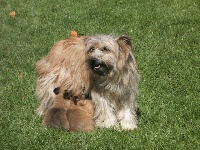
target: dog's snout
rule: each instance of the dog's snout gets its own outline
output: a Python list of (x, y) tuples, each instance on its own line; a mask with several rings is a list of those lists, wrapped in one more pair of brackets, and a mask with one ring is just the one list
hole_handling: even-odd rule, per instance
[(92, 65), (98, 65), (103, 63), (103, 61), (99, 59), (95, 58), (91, 58), (90, 61)]
[(93, 71), (99, 75), (104, 75), (109, 73), (109, 72), (112, 68), (112, 67), (108, 65), (102, 60), (98, 58), (93, 57), (89, 59), (90, 61), (90, 67), (92, 70)]
[(102, 61), (104, 60), (102, 60), (94, 57), (90, 59), (90, 64), (91, 68), (97, 70), (98, 68), (98, 70), (102, 68), (104, 66), (106, 66), (104, 62)]

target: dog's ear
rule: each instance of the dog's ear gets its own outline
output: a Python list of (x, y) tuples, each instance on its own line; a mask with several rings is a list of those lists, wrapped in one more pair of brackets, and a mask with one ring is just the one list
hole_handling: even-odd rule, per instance
[(124, 62), (129, 63), (130, 63), (134, 61), (134, 59), (132, 55), (132, 44), (130, 38), (125, 35), (121, 35), (117, 38), (117, 42), (119, 46), (119, 48), (122, 53), (121, 58), (127, 60)]
[(56, 94), (54, 95), (58, 95), (60, 90), (60, 87), (58, 87), (53, 90), (53, 92)]
[(125, 35), (121, 35), (117, 38), (117, 42), (119, 45), (121, 50), (123, 51), (127, 51), (127, 49), (130, 50), (132, 49), (132, 45), (131, 41), (129, 37)]

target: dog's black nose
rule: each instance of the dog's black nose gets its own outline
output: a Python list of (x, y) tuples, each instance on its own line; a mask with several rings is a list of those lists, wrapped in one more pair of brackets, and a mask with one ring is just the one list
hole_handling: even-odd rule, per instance
[(92, 59), (91, 57), (89, 61), (91, 69), (96, 73), (99, 75), (104, 75), (108, 73), (109, 73), (109, 72), (111, 69), (112, 68), (107, 65), (106, 64), (104, 61), (98, 58), (92, 57)]
[(103, 63), (103, 61), (99, 59), (95, 58), (91, 58), (90, 61), (91, 65), (95, 67), (96, 66), (97, 66)]

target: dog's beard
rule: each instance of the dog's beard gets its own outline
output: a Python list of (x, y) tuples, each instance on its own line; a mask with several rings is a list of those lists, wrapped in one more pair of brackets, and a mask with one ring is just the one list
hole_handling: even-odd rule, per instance
[(111, 71), (113, 68), (113, 66), (108, 64), (104, 61), (101, 59), (95, 57), (91, 57), (91, 59), (90, 57), (88, 61), (89, 65), (89, 66), (92, 71), (93, 72), (97, 75), (102, 76), (108, 75)]

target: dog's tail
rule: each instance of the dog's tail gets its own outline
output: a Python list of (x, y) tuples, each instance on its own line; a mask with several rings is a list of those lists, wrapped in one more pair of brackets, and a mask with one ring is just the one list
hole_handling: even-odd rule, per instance
[(70, 38), (74, 37), (78, 37), (78, 33), (75, 31), (71, 31), (70, 34)]

